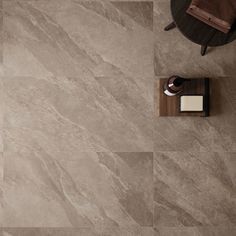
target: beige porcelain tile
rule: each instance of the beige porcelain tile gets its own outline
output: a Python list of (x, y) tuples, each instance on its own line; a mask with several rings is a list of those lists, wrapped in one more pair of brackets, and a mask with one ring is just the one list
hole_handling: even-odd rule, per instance
[(142, 1), (133, 2), (132, 4), (127, 4), (127, 2), (117, 1), (111, 1), (112, 5), (113, 4), (120, 10), (129, 16), (133, 19), (139, 24), (146, 28), (148, 28), (151, 30), (153, 30), (153, 3), (152, 1), (148, 2)]
[(156, 236), (223, 236), (221, 235), (234, 236), (236, 233), (236, 228), (234, 227), (170, 227), (168, 228), (160, 228), (156, 230), (155, 235)]
[(3, 155), (4, 154), (0, 153), (0, 228), (2, 227), (3, 217), (3, 213), (2, 209), (3, 205)]
[(46, 236), (44, 235), (51, 236), (79, 236), (98, 236), (100, 235), (93, 230), (88, 228), (82, 228), (72, 229), (64, 228), (66, 229), (61, 228), (55, 229), (57, 228), (4, 228), (0, 234), (2, 236)]
[[(3, 145), (3, 126), (5, 110), (4, 96), (4, 92), (3, 85), (2, 77), (0, 77), (0, 153), (2, 153), (4, 148)], [(0, 170), (1, 168), (1, 164), (0, 165)], [(2, 161), (0, 161), (0, 163), (2, 163)], [(2, 173), (1, 170), (0, 173)]]
[[(3, 199), (2, 201), (3, 193), (3, 176), (4, 170), (3, 151), (3, 124), (4, 108), (4, 104), (3, 100), (4, 96), (3, 93), (3, 89), (1, 77), (0, 78), (0, 227), (2, 226), (3, 216), (2, 209)], [(0, 0), (0, 77), (3, 73), (3, 17), (2, 0)]]
[(184, 152), (159, 152), (155, 154), (154, 165), (154, 200), (155, 204), (154, 215), (154, 226), (159, 227), (208, 226), (235, 226), (236, 222), (236, 203), (235, 199), (236, 193), (236, 176), (235, 172), (236, 164), (236, 153), (193, 153), (189, 154)]
[[(46, 75), (87, 76), (85, 77), (101, 76), (104, 72), (100, 70), (105, 67), (112, 69), (114, 74), (120, 71), (129, 76), (134, 77), (137, 83), (144, 83), (148, 85), (147, 80), (153, 77), (153, 32), (148, 28), (143, 26), (123, 12), (113, 4), (108, 2), (78, 1), (70, 1), (57, 0), (47, 1), (43, 0), (37, 1), (24, 1), (20, 2), (14, 1), (4, 1), (4, 10), (5, 14), (4, 23), (6, 34), (4, 48), (4, 64), (6, 68), (6, 73), (17, 75), (33, 75), (37, 74)], [(123, 4), (123, 10), (126, 3), (128, 9), (136, 8), (137, 3), (128, 2)], [(26, 55), (31, 67), (29, 67), (27, 62), (20, 60), (17, 54)], [(151, 15), (152, 13), (152, 8), (149, 3), (144, 3), (148, 8)], [(145, 19), (139, 6), (141, 16), (137, 15), (137, 19)]]
[(0, 234), (2, 236), (46, 236), (44, 235), (51, 236), (103, 236), (118, 236), (122, 235), (129, 236), (151, 236), (153, 235), (148, 232), (151, 232), (151, 228), (147, 228), (143, 227), (142, 228), (124, 229), (119, 229), (113, 228), (107, 229), (103, 231), (96, 231), (95, 229), (89, 228), (75, 228), (71, 229), (67, 228), (4, 228)]
[[(236, 106), (236, 77), (224, 77), (220, 78), (211, 78), (210, 113), (210, 117), (206, 118), (198, 117), (160, 117), (156, 116), (154, 127), (154, 149), (157, 151), (211, 151), (236, 151), (236, 128), (235, 124), (236, 112), (235, 108)], [(158, 103), (158, 96), (156, 96), (155, 103)], [(154, 93), (160, 93), (156, 88)], [(158, 84), (158, 78), (156, 82)]]
[(122, 227), (125, 228), (145, 226), (152, 226), (153, 207), (152, 170), (153, 166), (152, 153), (76, 153), (76, 155), (65, 155), (63, 159), (59, 160), (38, 144), (30, 145), (26, 143), (16, 143), (10, 135), (7, 141), (6, 153), (4, 153), (5, 163), (4, 185), (3, 226), (8, 227), (93, 227), (97, 229)]
[(116, 151), (152, 151), (153, 147), (152, 112), (151, 102), (144, 97), (140, 97), (138, 91), (133, 90), (123, 81), (119, 81), (119, 76), (115, 82), (109, 81), (98, 81), (94, 80), (92, 84), (85, 79), (78, 77), (46, 77), (42, 76), (37, 78), (29, 77), (7, 77), (3, 78), (4, 90), (5, 97), (4, 104), (6, 112), (4, 125), (6, 132), (15, 139), (15, 143), (23, 140), (33, 146), (35, 141), (50, 152), (57, 153), (58, 158), (66, 153), (75, 153), (83, 151), (103, 151), (107, 150)]
[(0, 153), (0, 188), (2, 186), (3, 180), (3, 167), (4, 163), (3, 158), (3, 153)]
[[(2, 0), (0, 0), (0, 76), (2, 76), (3, 72), (3, 15), (2, 4)], [(0, 153), (4, 152), (3, 151), (3, 144), (2, 140), (3, 128), (3, 119), (4, 109), (3, 94), (2, 85), (2, 81), (0, 78)], [(0, 156), (0, 176), (2, 176), (2, 160)], [(1, 183), (1, 179), (0, 177), (0, 181)]]
[[(213, 50), (205, 57), (200, 56), (200, 48), (187, 40), (176, 30), (164, 33), (163, 28), (170, 22), (169, 1), (163, 0), (156, 0), (154, 14), (152, 1), (133, 1), (27, 0), (3, 0), (4, 21), (4, 37), (0, 34), (0, 62), (4, 68), (4, 75), (0, 79), (0, 154), (0, 210), (0, 227), (14, 227), (0, 229), (0, 235), (7, 236), (75, 235), (88, 236), (186, 236), (235, 236), (236, 203), (235, 199), (236, 171), (236, 134), (235, 117), (236, 98), (235, 67), (235, 43)], [(156, 83), (153, 95), (154, 64), (156, 79), (173, 74), (188, 76), (225, 76), (215, 79), (212, 85), (211, 106), (211, 118), (158, 118), (158, 97)], [(153, 64), (153, 25), (155, 33), (155, 60)], [(153, 161), (153, 131), (155, 156)], [(0, 33), (2, 21), (0, 16)], [(155, 115), (153, 127), (153, 112)]]
[(236, 227), (203, 227), (201, 228), (202, 227), (195, 229), (196, 233), (195, 232), (196, 236), (221, 236), (223, 235), (232, 236), (236, 235)]
[(0, 74), (2, 74), (2, 70), (3, 70), (2, 66), (3, 60), (3, 10), (2, 6), (3, 8), (3, 4), (2, 0), (0, 2)]
[(101, 236), (122, 236), (120, 235), (129, 236), (154, 236), (154, 231), (152, 227), (143, 227), (139, 228), (135, 227), (137, 228), (131, 228), (127, 229), (123, 228), (113, 228), (105, 229), (101, 232)]
[[(2, 165), (4, 164), (3, 155), (4, 148), (3, 147), (3, 127), (4, 111), (4, 104), (3, 100), (4, 100), (3, 88), (3, 84), (1, 78), (0, 79), (0, 193), (1, 191), (1, 190), (3, 179), (4, 166)], [(1, 201), (0, 199), (0, 203), (1, 205)], [(1, 192), (0, 194), (1, 196)], [(1, 212), (0, 214), (1, 216)]]
[[(3, 235), (143, 235), (152, 235), (153, 214), (152, 154), (137, 151), (152, 151), (153, 145), (153, 58), (152, 3), (123, 2), (123, 3), (67, 1), (27, 1), (6, 0), (3, 5), (4, 13), (4, 75), (1, 79), (2, 88), (4, 120), (3, 159), (4, 173), (1, 190), (1, 227), (90, 227), (70, 230), (50, 229), (4, 229)], [(132, 14), (132, 9), (136, 9), (136, 14)]]
[[(24, 102), (30, 102), (27, 113), (22, 116), (18, 113), (18, 117), (30, 116), (32, 109), (39, 109), (40, 114), (34, 113), (38, 120), (31, 119), (33, 124), (32, 128), (38, 125), (42, 127), (49, 124), (50, 120), (44, 119), (60, 119), (64, 120), (53, 123), (51, 128), (57, 130), (65, 130), (60, 125), (70, 124), (66, 136), (78, 143), (82, 151), (100, 151), (108, 149), (114, 151), (152, 151), (153, 147), (152, 125), (153, 117), (153, 35), (149, 25), (143, 26), (141, 22), (148, 16), (147, 11), (142, 15), (141, 9), (137, 3), (123, 3), (122, 11), (112, 3), (87, 2), (75, 1), (60, 1), (56, 0), (50, 1), (4, 1), (4, 25), (5, 29), (4, 52), (4, 62), (5, 74), (9, 77), (18, 76), (22, 78), (11, 78), (7, 86), (12, 87), (14, 83), (20, 83), (24, 87), (26, 82), (35, 88), (30, 91), (25, 88), (17, 91), (18, 95), (27, 98), (24, 94), (32, 93), (32, 99)], [(139, 9), (140, 13), (133, 16), (123, 11), (125, 5), (130, 8)], [(51, 109), (51, 118), (43, 116), (41, 108), (46, 110)], [(143, 3), (151, 13), (152, 6), (150, 3)], [(31, 100), (37, 100), (37, 106), (33, 108)], [(44, 97), (41, 104), (36, 96)], [(42, 86), (42, 89), (35, 92), (38, 86)], [(59, 133), (57, 137), (53, 133), (54, 138), (61, 138)], [(52, 107), (46, 107), (46, 103)], [(25, 127), (30, 124), (26, 122)]]
[(171, 227), (167, 228), (161, 228), (155, 229), (155, 234), (153, 235), (158, 236), (196, 236), (196, 229), (191, 227), (183, 227), (179, 228), (175, 227)]
[(200, 54), (200, 46), (191, 42), (180, 33), (177, 29), (167, 32), (162, 29), (173, 21), (172, 20), (170, 9), (170, 1), (160, 0), (156, 0), (154, 3), (154, 21), (155, 43), (155, 71), (156, 75), (165, 75), (169, 76), (175, 74), (179, 74), (183, 76), (218, 76), (231, 76), (235, 75), (236, 70), (235, 66), (236, 62), (236, 56), (235, 52), (236, 48), (236, 41), (225, 46), (214, 48), (210, 48), (209, 53), (203, 57)]

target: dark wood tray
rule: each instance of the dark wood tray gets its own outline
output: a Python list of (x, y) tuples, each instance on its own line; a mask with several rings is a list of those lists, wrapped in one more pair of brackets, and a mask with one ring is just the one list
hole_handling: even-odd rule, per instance
[[(204, 117), (209, 116), (209, 82), (210, 84), (209, 78), (199, 78), (189, 79), (189, 81), (184, 83), (184, 91), (181, 93), (177, 95), (172, 97), (168, 96), (165, 95), (163, 91), (163, 87), (165, 83), (168, 79), (166, 78), (159, 80), (159, 116), (200, 116)], [(180, 96), (183, 95), (203, 95), (204, 97), (204, 110), (200, 112), (180, 112)]]

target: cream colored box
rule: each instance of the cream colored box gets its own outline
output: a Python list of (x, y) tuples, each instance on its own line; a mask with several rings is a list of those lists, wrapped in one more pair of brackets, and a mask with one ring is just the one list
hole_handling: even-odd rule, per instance
[(203, 111), (203, 96), (201, 95), (184, 95), (180, 97), (180, 110), (181, 112), (186, 111)]

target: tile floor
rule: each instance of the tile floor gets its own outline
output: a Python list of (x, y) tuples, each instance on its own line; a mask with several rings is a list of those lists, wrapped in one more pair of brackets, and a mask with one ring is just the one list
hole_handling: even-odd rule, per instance
[[(0, 0), (1, 13), (0, 22), (0, 236), (187, 236), (236, 236), (236, 230), (236, 52), (236, 42), (213, 50), (205, 57), (200, 57), (199, 46), (191, 43), (176, 30), (164, 33), (163, 28), (171, 19), (168, 0), (143, 1), (132, 1), (30, 0)], [(160, 118), (157, 113), (158, 96), (157, 85), (159, 79), (177, 73), (183, 76), (210, 76), (212, 80), (212, 116), (208, 118)]]

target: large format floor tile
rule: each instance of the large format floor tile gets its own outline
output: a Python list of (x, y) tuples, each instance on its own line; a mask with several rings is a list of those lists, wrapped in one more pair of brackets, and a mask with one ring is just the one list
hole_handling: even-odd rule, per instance
[(154, 235), (157, 236), (223, 236), (221, 235), (234, 236), (236, 233), (236, 228), (234, 227), (183, 227), (170, 227), (168, 228), (160, 228), (157, 230), (156, 230)]
[(2, 6), (3, 8), (2, 2), (3, 4), (2, 0), (0, 0), (0, 75), (2, 75), (3, 70), (2, 66), (3, 60), (3, 10)]
[[(177, 29), (166, 33), (162, 30), (171, 20), (169, 0), (143, 1), (19, 0), (0, 0), (0, 236), (157, 236), (234, 236), (236, 232), (236, 158), (236, 128), (235, 124), (236, 112), (235, 42), (223, 47), (211, 49), (205, 57), (200, 57), (200, 47), (187, 40)], [(208, 76), (212, 78), (211, 90), (211, 116), (207, 118), (168, 118), (158, 117), (158, 92), (157, 87), (159, 79), (173, 74), (177, 74), (188, 77), (199, 76)]]
[[(121, 2), (63, 1), (5, 0), (3, 4), (4, 21), (3, 72), (1, 79), (1, 100), (3, 104), (0, 115), (1, 135), (1, 145), (3, 153), (0, 163), (0, 173), (2, 178), (0, 190), (1, 204), (0, 226), (17, 228), (4, 228), (2, 235), (151, 235), (153, 222), (153, 101), (153, 43), (152, 20), (153, 6), (152, 2)], [(27, 227), (76, 227), (76, 229), (40, 229)]]
[[(32, 128), (36, 130), (38, 125), (46, 131), (54, 130), (53, 136), (59, 140), (64, 131), (63, 141), (72, 139), (71, 143), (76, 142), (82, 151), (101, 151), (105, 150), (118, 151), (150, 151), (153, 147), (152, 142), (153, 82), (153, 43), (152, 22), (150, 18), (152, 14), (152, 3), (143, 3), (147, 8), (144, 15), (138, 13), (134, 16), (129, 16), (132, 7), (140, 9), (139, 3), (125, 3), (116, 5), (108, 2), (56, 1), (14, 1), (3, 1), (4, 13), (4, 28), (5, 32), (4, 45), (4, 75), (10, 78), (5, 78), (5, 86), (8, 91), (9, 95), (6, 99), (15, 99), (15, 105), (11, 104), (10, 112), (14, 113), (18, 120), (15, 124), (25, 128)], [(126, 6), (130, 8), (128, 13), (121, 11)], [(14, 110), (14, 106), (19, 106), (18, 111)], [(23, 121), (28, 117), (31, 121)], [(31, 127), (24, 127), (31, 123)], [(51, 125), (51, 129), (45, 125)], [(59, 128), (61, 133), (56, 132)]]
[(236, 222), (236, 172), (235, 174), (236, 162), (235, 153), (194, 153), (190, 154), (183, 152), (159, 152), (155, 154), (154, 163), (154, 200), (155, 204), (154, 217), (154, 225), (157, 227), (166, 227), (219, 226), (235, 226)]
[[(2, 141), (3, 134), (3, 113), (4, 107), (3, 96), (2, 85), (1, 76), (0, 79), (0, 228), (2, 225), (3, 216), (2, 207), (3, 187), (3, 174), (4, 170), (3, 151), (3, 139)], [(0, 76), (2, 75), (3, 71), (3, 17), (2, 0), (0, 0)]]
[(68, 153), (59, 159), (58, 156), (63, 154), (50, 153), (50, 150), (43, 148), (37, 141), (33, 145), (26, 142), (15, 142), (14, 138), (10, 134), (7, 138), (7, 143), (4, 155), (5, 161), (5, 165), (3, 190), (3, 226), (8, 227), (93, 227), (99, 228), (124, 227), (152, 226), (153, 220), (153, 197), (152, 180), (153, 160), (152, 153), (97, 153), (93, 152), (87, 153)]
[[(54, 138), (60, 139), (64, 130), (63, 140), (72, 140), (76, 142), (82, 151), (101, 151), (105, 150), (118, 151), (151, 151), (153, 147), (152, 143), (153, 83), (153, 43), (152, 22), (150, 18), (152, 14), (152, 3), (142, 3), (147, 6), (143, 15), (139, 3), (125, 3), (116, 5), (108, 2), (54, 1), (17, 1), (3, 1), (4, 15), (4, 28), (5, 32), (4, 45), (4, 75), (12, 78), (5, 78), (5, 84), (9, 94), (13, 95), (15, 105), (21, 109), (13, 111), (17, 117), (19, 126), (26, 129), (30, 122), (25, 121), (25, 125), (20, 123), (27, 117), (32, 120), (31, 129), (39, 125), (46, 130), (54, 129)], [(140, 10), (140, 14), (128, 16), (132, 8)], [(123, 9), (126, 5), (130, 9), (127, 14)], [(19, 103), (21, 99), (21, 104), (26, 103), (22, 107)], [(14, 86), (19, 87), (15, 92)], [(61, 133), (56, 133), (59, 128)], [(45, 126), (51, 124), (51, 128)]]
[(3, 217), (3, 155), (4, 154), (0, 153), (0, 227), (2, 227)]
[(72, 228), (74, 229), (62, 228), (6, 228), (2, 229), (2, 233), (0, 230), (0, 236), (46, 236), (44, 235), (51, 236), (118, 236), (122, 235), (129, 236), (152, 236), (153, 234), (152, 229), (147, 227), (147, 228), (143, 227), (142, 228), (124, 229), (108, 228), (101, 231), (99, 231), (89, 228)]
[[(145, 98), (139, 96), (138, 91), (132, 90), (130, 86), (123, 82), (115, 81), (106, 88), (104, 86), (108, 85), (109, 81), (107, 80), (104, 85), (102, 81), (89, 81), (84, 78), (76, 77), (71, 78), (65, 77), (43, 77), (6, 77), (2, 78), (4, 91), (4, 130), (17, 140), (32, 143), (36, 142), (41, 144), (41, 147), (53, 150), (61, 155), (75, 151), (75, 153), (79, 151), (152, 151), (153, 145), (152, 136), (152, 102)], [(124, 98), (120, 95), (127, 92), (127, 96)]]
[[(78, 1), (70, 1), (56, 0), (48, 1), (44, 0), (36, 1), (32, 0), (26, 1), (14, 1), (4, 1), (4, 26), (5, 34), (4, 56), (5, 72), (11, 75), (35, 75), (35, 71), (38, 75), (45, 75), (88, 76), (96, 75), (102, 77), (111, 73), (123, 72), (128, 76), (134, 76), (136, 81), (145, 82), (153, 76), (153, 59), (152, 54), (153, 48), (152, 25), (152, 21), (149, 20), (149, 25), (140, 24), (136, 19), (145, 17), (140, 9), (140, 14), (133, 18), (124, 13), (113, 4), (108, 2)], [(148, 20), (152, 14), (152, 4), (145, 3), (149, 7), (146, 13)], [(123, 3), (123, 9), (125, 4), (131, 9), (136, 7), (137, 3)], [(103, 67), (109, 68), (113, 71), (102, 70)], [(19, 59), (25, 54), (25, 60)]]

